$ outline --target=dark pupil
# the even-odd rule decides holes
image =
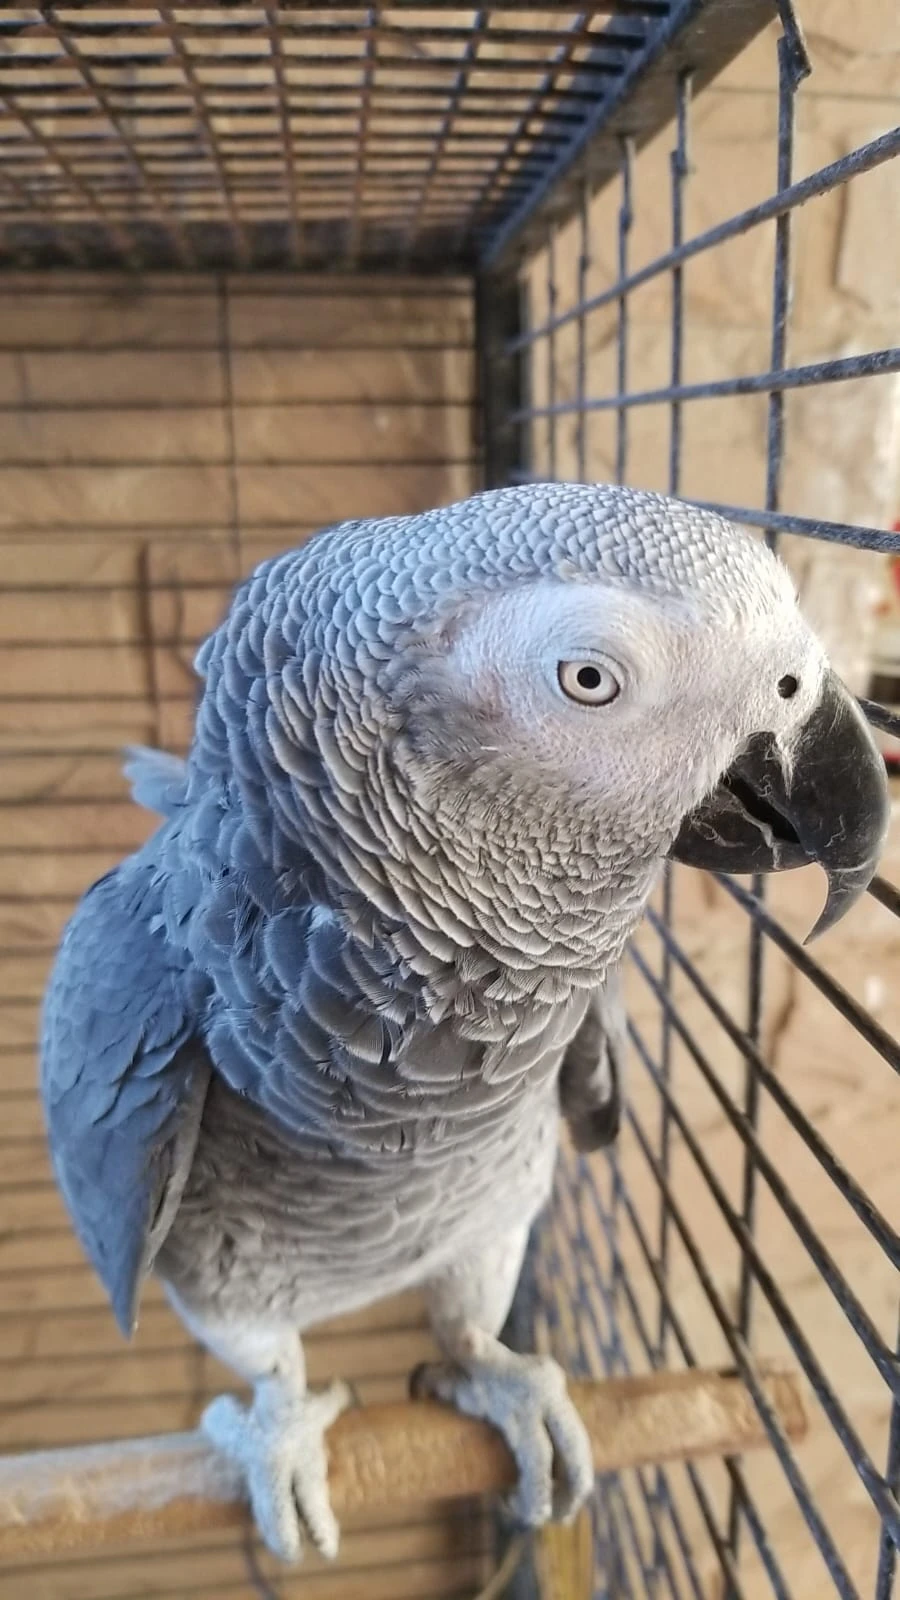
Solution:
[[[587,691],[597,690],[601,685],[602,680],[601,675],[597,668],[591,665],[585,665],[579,669],[576,675],[579,686]]]
[[[779,681],[777,686],[779,695],[784,698],[790,698],[796,693],[799,687],[798,679],[792,675],[785,675]]]

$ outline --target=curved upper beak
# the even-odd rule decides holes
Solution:
[[[817,862],[828,878],[828,898],[809,939],[816,937],[838,921],[866,889],[875,872],[888,828],[890,801],[884,760],[856,703],[834,672],[828,669],[817,706],[797,737],[788,771],[772,734],[756,735],[713,792],[685,820],[668,854],[677,861],[709,870],[736,873],[766,873]]]

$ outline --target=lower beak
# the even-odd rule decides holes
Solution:
[[[713,871],[743,874],[777,871],[816,862],[826,871],[829,895],[810,940],[835,924],[865,891],[876,870],[888,827],[890,801],[884,760],[857,705],[837,676],[829,669],[818,704],[797,738],[789,772],[771,734],[756,735],[716,788],[684,821],[669,854],[675,861]]]

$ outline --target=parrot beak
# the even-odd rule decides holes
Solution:
[[[885,763],[857,703],[830,668],[818,704],[797,737],[788,771],[772,734],[756,735],[710,795],[686,817],[668,855],[678,862],[712,871],[745,874],[778,871],[815,862],[825,870],[829,886],[825,906],[807,942],[834,925],[865,891],[875,872],[888,827],[890,802]]]

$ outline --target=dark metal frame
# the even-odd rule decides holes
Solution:
[[[44,3],[0,16],[0,265],[197,269],[408,268],[423,273],[513,269],[547,226],[576,207],[588,157],[594,186],[614,175],[621,132],[643,144],[674,112],[671,62],[687,51],[698,86],[719,70],[770,20],[773,0],[742,0],[739,6],[696,0],[588,0],[583,6],[504,2],[479,9],[470,28],[442,19],[452,0],[430,4],[427,25],[415,0],[394,0],[386,19],[380,7],[340,9],[334,20],[307,21],[313,0],[214,8],[196,0],[147,8],[121,0],[116,7]],[[540,13],[532,25],[520,19],[531,9]]]

